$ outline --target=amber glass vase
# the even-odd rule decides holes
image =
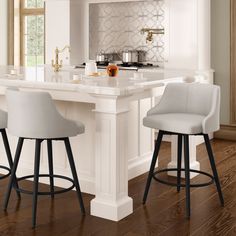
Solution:
[[[113,64],[109,64],[107,68],[107,73],[109,77],[113,77],[117,76],[119,69],[117,65]]]

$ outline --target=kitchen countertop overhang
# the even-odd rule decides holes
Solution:
[[[10,86],[28,88],[58,90],[80,92],[101,95],[126,96],[137,93],[146,89],[163,86],[169,82],[193,82],[201,80],[201,76],[196,76],[195,70],[185,70],[163,69],[155,70],[155,78],[150,78],[148,77],[141,80],[134,80],[124,73],[115,77],[101,76],[93,77],[95,76],[85,77],[83,69],[75,69],[71,66],[66,66],[62,68],[60,72],[54,72],[50,66],[46,65],[47,66],[29,67],[0,66],[0,86]],[[78,75],[79,79],[82,75],[83,80],[73,80],[73,75]],[[17,73],[16,75],[12,75],[10,71],[14,69]],[[190,77],[194,78],[189,80]]]

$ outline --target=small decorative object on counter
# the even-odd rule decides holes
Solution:
[[[85,75],[90,76],[95,74],[96,72],[97,74],[97,67],[96,62],[90,61],[92,62],[87,62],[85,68]]]
[[[117,65],[115,64],[109,64],[107,68],[107,72],[109,77],[113,77],[117,76],[119,69]]]

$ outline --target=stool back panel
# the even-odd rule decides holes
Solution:
[[[187,105],[186,110],[187,113],[192,113],[207,116],[209,113],[213,105],[214,101],[213,102],[214,97],[213,93],[217,91],[216,90],[217,88],[211,86],[199,84],[196,84],[192,86],[187,86],[187,92],[186,90],[187,95],[187,99],[186,101]]]
[[[71,126],[75,125],[64,119],[57,110],[49,93],[43,92],[29,92],[13,90],[9,89],[6,93],[7,102],[8,108],[8,128],[10,133],[14,135],[19,137],[30,138],[55,138],[59,137],[63,134],[67,135],[68,128],[75,129],[77,128]]]
[[[187,93],[187,88],[186,86],[182,86],[182,84],[168,84],[161,99],[159,104],[157,106],[159,115],[161,112],[162,114],[169,113],[186,113],[186,109]],[[155,114],[155,109],[154,112]]]
[[[155,107],[148,111],[147,115],[149,116],[157,114],[178,113],[184,113],[201,115],[206,117],[206,120],[203,121],[203,129],[204,133],[207,133],[215,131],[219,129],[220,99],[220,87],[215,85],[208,84],[192,83],[194,84],[188,83],[184,84],[178,83],[171,83],[167,85],[163,95],[159,103]]]

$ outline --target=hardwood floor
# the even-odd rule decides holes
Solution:
[[[171,236],[176,235],[180,236],[191,235],[197,236],[202,235],[212,236],[219,235],[236,235],[236,142],[232,142],[219,140],[212,141],[215,158],[225,200],[225,207],[221,207],[219,201],[215,186],[213,185],[202,188],[195,188],[191,189],[191,220],[185,219],[185,192],[183,188],[178,194],[176,188],[163,185],[153,181],[152,182],[146,206],[142,206],[142,198],[147,176],[145,174],[134,179],[129,182],[129,194],[134,200],[134,213],[118,223],[94,217],[89,215],[90,210],[89,204],[93,196],[87,194],[83,194],[87,215],[83,218],[80,213],[79,204],[74,191],[68,193],[57,195],[53,201],[50,197],[40,196],[38,203],[37,226],[35,230],[31,229],[31,196],[27,195],[22,195],[22,200],[18,201],[15,193],[12,194],[7,213],[0,209],[0,236],[26,236],[30,235],[39,236],[91,236],[114,236],[118,235],[131,236],[153,235]],[[201,169],[210,172],[210,167],[206,151],[204,145],[200,145],[197,151],[198,159],[201,164]],[[159,163],[159,167],[165,167],[170,159],[170,147],[168,143],[163,143],[161,149]],[[7,180],[0,182],[0,200],[2,203]],[[198,176],[191,181],[195,182],[204,181],[206,177]],[[22,184],[26,187],[30,187],[31,183],[26,181]],[[45,190],[48,186],[40,184],[40,188]],[[176,181],[175,178],[164,176],[170,180]]]

